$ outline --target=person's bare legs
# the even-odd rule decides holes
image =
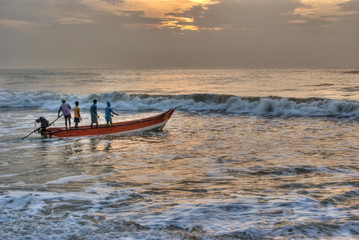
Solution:
[[[69,117],[65,117],[65,123],[66,129],[68,129],[68,125],[69,125],[69,129],[71,129],[71,118]]]

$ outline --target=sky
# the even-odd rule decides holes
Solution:
[[[359,0],[0,0],[0,68],[259,68],[304,67],[359,67]]]

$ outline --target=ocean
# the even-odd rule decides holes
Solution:
[[[221,239],[359,239],[359,70],[355,68],[314,68],[310,69],[24,69],[0,69],[0,239],[67,239],[71,240],[120,239]],[[177,109],[162,131],[122,135],[56,139],[43,139],[36,133],[21,139],[37,128],[34,120],[42,116],[53,122],[63,98],[74,108],[74,101],[79,101],[83,120],[80,125],[90,124],[89,108],[93,99],[97,98],[100,122],[104,122],[104,109],[107,101],[111,101],[113,109],[120,115],[114,117],[114,122],[151,116],[173,107]],[[55,122],[55,126],[64,126],[64,118]]]

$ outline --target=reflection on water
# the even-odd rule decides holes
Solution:
[[[1,70],[0,144],[0,239],[9,239],[222,239],[302,239],[359,238],[358,199],[358,163],[359,137],[357,92],[358,74],[348,74],[352,69],[309,69],[185,70],[107,70]],[[118,136],[68,139],[42,139],[35,133],[24,140],[20,140],[33,130],[34,120],[41,116],[51,120],[56,119],[59,100],[65,96],[72,102],[79,99],[85,124],[89,123],[88,111],[92,97],[100,97],[99,109],[109,98],[121,113],[118,120],[149,116],[169,107],[179,107],[162,132]],[[79,83],[92,83],[79,88]],[[58,121],[56,126],[63,126],[63,121]]]
[[[294,238],[322,237],[348,235],[358,236],[357,202],[359,197],[358,182],[357,153],[359,146],[356,140],[359,136],[357,122],[350,120],[332,120],[324,118],[267,118],[263,117],[186,114],[178,112],[163,131],[132,135],[71,139],[44,139],[33,137],[25,141],[9,141],[5,138],[1,143],[0,188],[0,220],[4,230],[0,235],[16,237],[35,236],[40,238],[51,235],[58,239],[74,237],[111,239],[115,238],[174,239],[204,238],[213,239],[261,238],[265,237]],[[46,226],[52,230],[34,230],[40,226]],[[28,228],[23,224],[28,221]]]

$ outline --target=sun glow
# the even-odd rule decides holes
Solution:
[[[165,28],[196,31],[202,29],[195,24],[195,18],[200,16],[191,16],[190,10],[195,7],[199,7],[206,11],[209,5],[219,4],[219,1],[215,0],[155,0],[151,1],[145,0],[93,0],[82,0],[84,4],[85,4],[96,10],[107,12],[117,15],[124,15],[139,14],[142,18],[159,19],[159,24],[132,24],[126,26],[136,27],[157,28],[161,29]]]
[[[160,25],[157,27],[162,28],[169,28],[173,29],[186,30],[195,31],[199,30],[199,27],[191,24],[194,22],[194,18],[179,17],[173,16],[169,16],[165,18],[164,18]]]

